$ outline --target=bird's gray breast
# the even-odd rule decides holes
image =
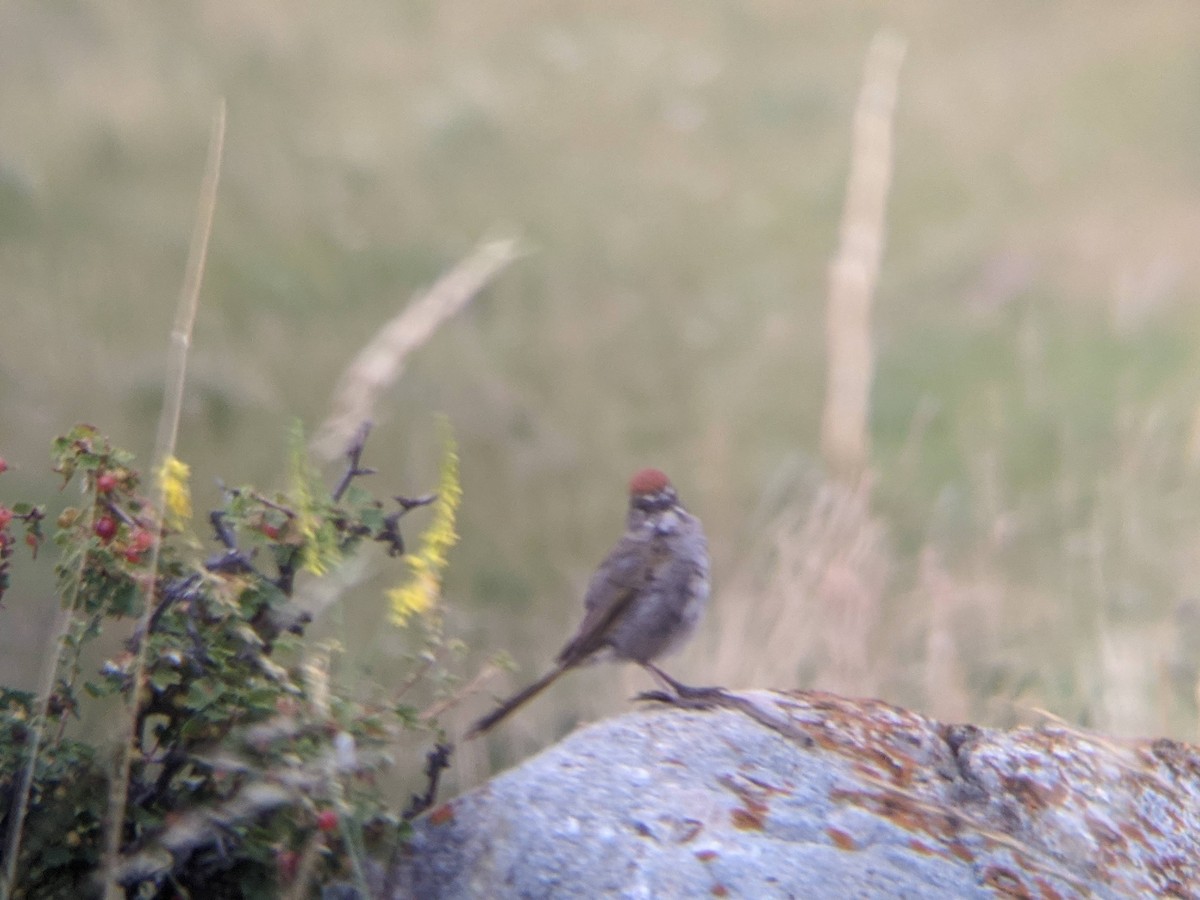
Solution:
[[[692,634],[704,611],[709,593],[709,582],[707,545],[698,520],[681,510],[671,510],[647,526],[652,530],[648,543],[653,562],[644,569],[644,583],[640,585],[626,613],[615,625],[608,641],[616,656],[640,662],[654,661],[678,650]]]

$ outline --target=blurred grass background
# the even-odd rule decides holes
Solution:
[[[646,463],[664,467],[709,529],[715,598],[703,632],[669,670],[692,683],[839,689],[876,695],[938,715],[1004,726],[1043,710],[1112,732],[1196,738],[1200,613],[1200,266],[1200,27],[1193,4],[844,4],[348,2],[334,6],[210,0],[182,7],[20,2],[0,7],[0,451],[10,463],[2,495],[65,504],[45,466],[50,438],[85,419],[148,459],[162,392],[166,343],[187,251],[211,118],[219,96],[228,97],[228,137],[178,452],[195,470],[199,509],[216,495],[213,479],[280,485],[291,418],[315,425],[327,414],[332,384],[351,357],[404,302],[488,235],[519,233],[532,251],[418,354],[386,402],[367,454],[381,492],[419,494],[437,481],[436,412],[447,412],[461,443],[465,505],[447,589],[448,630],[472,646],[471,665],[507,648],[521,665],[508,688],[537,675],[578,623],[583,585],[622,527],[628,473]],[[824,385],[824,302],[849,163],[850,128],[866,47],[881,26],[905,37],[887,243],[876,301],[871,485],[855,492],[828,480],[817,453]],[[621,710],[644,676],[611,668],[572,674],[482,747],[461,750],[458,782],[547,743],[579,719]],[[399,571],[381,564],[328,627],[346,642],[345,682],[387,681],[405,637],[387,631],[382,593]],[[54,612],[50,578],[23,564],[0,621],[0,682],[33,686]]]

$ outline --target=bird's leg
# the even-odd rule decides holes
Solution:
[[[675,680],[661,669],[650,662],[644,662],[640,664],[661,683],[669,688],[670,693],[663,691],[650,691],[639,694],[635,699],[663,702],[691,709],[710,709],[718,699],[725,696],[725,691],[719,687],[691,687]]]

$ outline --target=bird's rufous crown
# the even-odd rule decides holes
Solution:
[[[630,481],[629,488],[631,496],[644,495],[659,493],[670,485],[669,479],[661,470],[654,468],[644,468],[634,474]]]

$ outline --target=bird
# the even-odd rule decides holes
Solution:
[[[709,599],[710,579],[707,541],[700,521],[683,507],[668,477],[658,468],[644,468],[634,474],[629,483],[629,505],[625,532],[593,574],[584,596],[585,615],[577,631],[558,654],[552,668],[542,677],[508,699],[469,728],[466,740],[482,735],[549,686],[569,669],[609,660],[637,662],[671,690],[671,695],[655,692],[642,695],[643,699],[661,699],[701,707],[716,688],[691,688],[671,678],[653,662],[680,649],[697,627]]]

